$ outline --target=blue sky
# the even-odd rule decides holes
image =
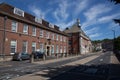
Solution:
[[[53,24],[55,24],[59,26],[62,30],[74,24],[75,23],[77,18],[81,19],[80,20],[80,23],[82,27],[82,28],[87,35],[92,39],[90,40],[99,40],[107,38],[113,38],[113,31],[111,30],[115,30],[116,34],[116,38],[118,36],[120,36],[120,26],[112,21],[112,19],[116,18],[120,18],[120,5],[115,5],[107,0],[0,0],[0,3],[5,2],[16,7],[21,9],[37,17],[42,18]]]

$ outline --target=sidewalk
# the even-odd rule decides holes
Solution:
[[[47,70],[38,71],[40,72],[35,72],[35,73],[22,76],[12,79],[13,80],[47,80],[50,78],[48,77],[44,77],[40,75],[48,74],[49,70],[50,69],[45,69]],[[88,62],[100,56],[98,55],[94,55],[87,57],[83,59],[78,60],[64,65],[60,65],[59,67],[61,67],[61,68],[65,66],[74,66],[87,63]],[[78,56],[71,57],[67,57],[63,58],[50,60],[46,61],[38,62],[33,62],[36,64],[44,64],[56,62],[63,60],[67,60],[67,59],[80,57],[82,55],[78,55]],[[69,70],[68,68],[67,70]]]
[[[114,53],[111,53],[110,63],[113,64],[120,64],[119,60],[117,58]]]

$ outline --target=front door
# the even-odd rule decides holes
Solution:
[[[51,47],[47,46],[47,56],[51,55],[50,54],[50,48]]]

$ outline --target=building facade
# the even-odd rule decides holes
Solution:
[[[85,54],[92,51],[92,44],[90,38],[85,34],[81,28],[82,27],[78,24],[80,24],[79,19],[77,19],[76,23],[72,26],[69,28],[65,28],[67,29],[63,31],[69,35],[69,42],[68,40],[69,44],[68,43],[69,50],[70,55],[71,53],[74,54]]]
[[[48,55],[50,55],[58,53],[67,53],[68,51],[68,44],[67,46],[68,40],[68,35],[65,33],[59,30],[59,27],[48,22],[42,19],[40,19],[30,14],[25,12],[22,10],[12,6],[5,3],[1,3],[3,4],[0,4],[0,54],[7,55],[14,54],[12,53],[19,52],[28,52],[29,54],[33,51],[39,50],[44,52]]]

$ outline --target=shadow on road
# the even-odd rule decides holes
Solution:
[[[41,76],[46,78],[50,80],[120,80],[120,65],[118,64],[104,64],[102,65],[85,65],[69,66],[65,66],[57,68],[52,68],[48,67],[48,70],[44,70],[42,73],[38,73],[33,76]]]

